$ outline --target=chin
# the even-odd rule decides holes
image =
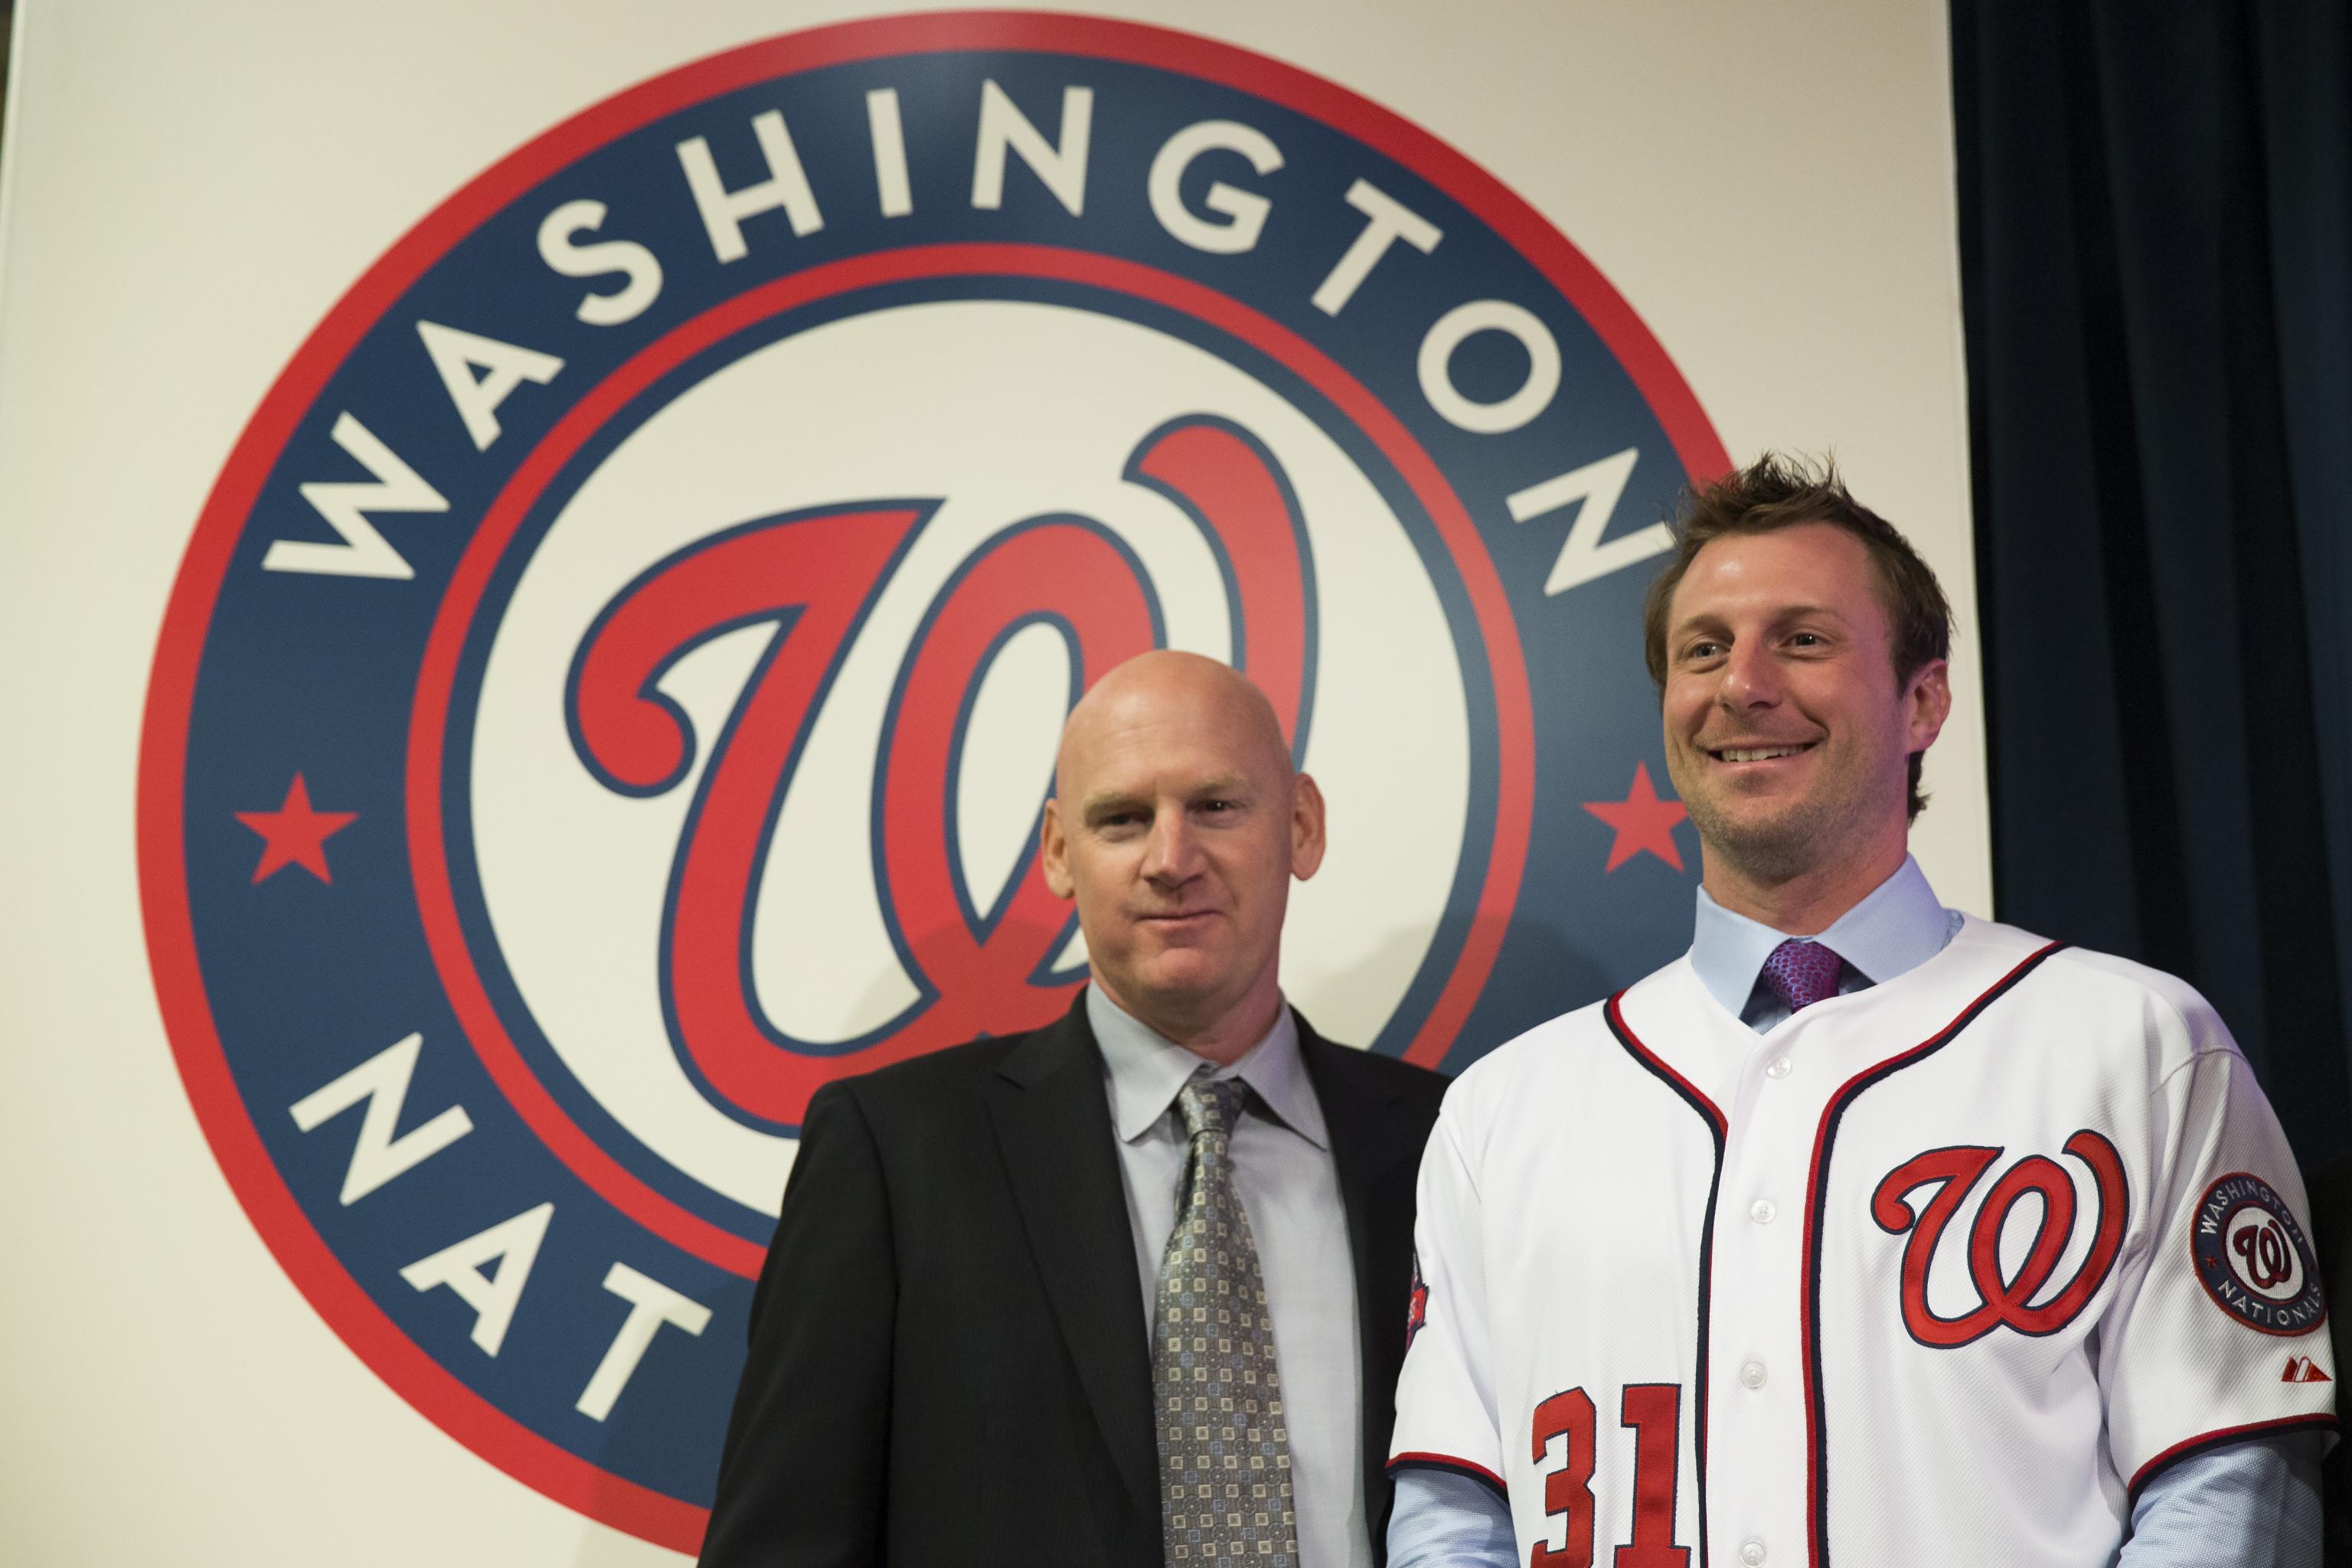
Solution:
[[[1131,970],[1128,981],[1139,994],[1171,1009],[1188,1012],[1231,999],[1238,990],[1234,964],[1210,954],[1189,951],[1163,954]]]
[[[1817,814],[1805,810],[1801,803],[1790,803],[1775,810],[1722,810],[1719,803],[1711,803],[1707,808],[1691,814],[1705,841],[1717,847],[1732,860],[1750,872],[1772,879],[1784,879],[1811,868],[1822,858],[1822,824]]]
[[[1224,987],[1227,978],[1223,966],[1199,962],[1173,962],[1165,959],[1144,966],[1133,976],[1137,984],[1150,994],[1174,1001],[1211,995]]]

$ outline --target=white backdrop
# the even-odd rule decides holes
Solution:
[[[142,935],[132,826],[139,722],[158,622],[194,516],[253,405],[334,300],[407,227],[492,161],[582,107],[661,69],[746,40],[862,13],[858,6],[674,0],[661,6],[424,0],[395,7],[293,1],[31,0],[20,8],[0,212],[0,1546],[12,1560],[86,1563],[644,1563],[673,1556],[592,1522],[506,1478],[417,1415],[350,1352],[283,1275],[229,1192],[191,1113],[161,1026]],[[1970,548],[1944,11],[1931,0],[1732,8],[1710,4],[1102,4],[1086,9],[1186,27],[1307,67],[1408,118],[1485,166],[1560,227],[1628,300],[1685,376],[1736,461],[1768,447],[1836,453],[1856,493],[1906,529],[1941,575],[1961,615],[1954,719],[1927,769],[1936,798],[1915,845],[1946,901],[1988,912],[1990,879]]]

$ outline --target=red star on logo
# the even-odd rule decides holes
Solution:
[[[236,812],[236,819],[262,837],[266,844],[251,881],[257,884],[289,864],[299,864],[324,883],[332,884],[323,846],[325,839],[356,820],[357,813],[314,811],[301,773],[296,773],[281,806],[274,812]]]
[[[1583,803],[1583,808],[1612,827],[1616,833],[1603,873],[1612,872],[1636,854],[1645,851],[1654,855],[1679,872],[1685,868],[1672,828],[1686,816],[1681,802],[1657,796],[1644,763],[1638,762],[1626,800]]]

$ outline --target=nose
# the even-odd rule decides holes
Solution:
[[[1146,879],[1166,890],[1190,880],[1200,869],[1201,846],[1182,803],[1172,803],[1156,812],[1146,847],[1141,873]]]
[[[1750,640],[1734,644],[1725,661],[1717,688],[1718,701],[1727,709],[1747,710],[1770,707],[1780,700],[1779,671],[1771,660],[1769,649]]]

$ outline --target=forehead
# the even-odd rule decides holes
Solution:
[[[1801,523],[1767,532],[1727,535],[1709,542],[1696,554],[1673,596],[1668,620],[1675,624],[1699,617],[1729,619],[1768,617],[1799,606],[1830,610],[1858,625],[1885,628],[1887,620],[1878,572],[1864,543],[1844,529],[1827,523]]]
[[[1287,759],[1277,754],[1279,737],[1265,734],[1251,715],[1206,693],[1187,700],[1172,696],[1121,703],[1097,716],[1072,735],[1063,760],[1063,785],[1071,795],[1183,791],[1213,782],[1266,784],[1276,782]]]

